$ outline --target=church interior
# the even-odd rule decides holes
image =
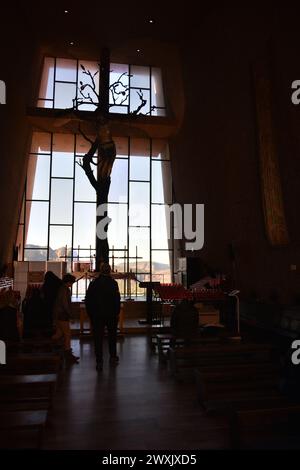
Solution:
[[[300,119],[299,7],[255,6],[235,7],[204,3],[198,10],[169,3],[68,2],[1,6],[0,59],[0,449],[63,450],[200,452],[206,450],[299,449],[300,389],[300,229],[298,207],[300,168],[300,135],[297,130]],[[114,321],[109,316],[115,307]]]

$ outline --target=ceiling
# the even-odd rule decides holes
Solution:
[[[198,28],[205,10],[196,13],[192,8],[186,8],[174,1],[148,2],[88,2],[80,4],[68,0],[59,2],[39,2],[36,6],[32,1],[20,6],[1,6],[1,16],[6,17],[2,34],[5,30],[6,37],[15,37],[19,35],[31,35],[40,40],[51,40],[72,41],[77,44],[82,41],[92,40],[110,43],[114,40],[118,41],[124,37],[128,39],[146,37],[177,42],[184,38],[193,28]]]

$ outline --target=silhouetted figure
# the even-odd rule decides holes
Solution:
[[[44,299],[45,305],[45,309],[44,313],[46,320],[47,325],[51,334],[53,334],[53,328],[54,324],[53,313],[55,301],[60,287],[63,285],[62,280],[55,275],[51,270],[45,273],[44,282],[42,288],[42,294]]]
[[[193,303],[187,300],[183,300],[177,305],[173,311],[170,322],[171,332],[175,338],[184,338],[187,342],[197,335],[199,323],[199,314],[197,308],[193,304]]]
[[[26,338],[41,337],[45,335],[45,330],[47,330],[47,322],[44,315],[45,309],[45,303],[41,291],[41,287],[33,287],[29,286],[22,304],[23,320],[23,337]]]
[[[116,365],[119,359],[116,352],[117,332],[118,318],[120,310],[120,296],[118,284],[110,275],[111,269],[109,263],[103,263],[100,267],[100,272],[99,277],[92,281],[87,291],[85,302],[87,312],[91,320],[92,325],[97,366],[96,370],[102,370],[103,362],[103,342],[105,327],[107,327],[110,359],[111,365]]]
[[[76,280],[74,276],[70,274],[66,274],[62,280],[62,284],[59,289],[55,300],[53,312],[56,325],[56,332],[52,339],[57,340],[63,337],[64,341],[64,346],[65,358],[67,362],[71,364],[78,363],[79,358],[73,355],[71,347],[71,335],[70,320],[72,315],[71,302],[71,293],[70,289],[73,284]]]

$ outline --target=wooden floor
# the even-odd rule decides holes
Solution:
[[[177,384],[169,375],[167,370],[159,366],[157,356],[150,353],[146,336],[127,336],[124,341],[118,343],[118,353],[120,357],[119,367],[111,368],[106,359],[103,370],[100,374],[96,372],[92,341],[88,340],[74,340],[72,345],[75,353],[81,357],[80,365],[75,365],[65,372],[64,378],[56,394],[54,405],[46,432],[43,447],[47,449],[68,449],[143,450],[223,449],[228,447],[228,433],[227,426],[223,419],[204,416],[196,397],[194,384]]]

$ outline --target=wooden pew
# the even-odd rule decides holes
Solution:
[[[37,374],[23,375],[19,374],[17,375],[7,374],[9,375],[0,374],[0,401],[4,397],[13,398],[14,396],[18,397],[25,398],[25,394],[35,397],[39,397],[40,396],[53,398],[57,381],[57,374]]]
[[[299,433],[300,403],[289,403],[286,399],[282,398],[277,401],[267,400],[263,403],[255,402],[245,404],[242,408],[234,410],[230,417],[230,441],[232,449],[238,449],[253,445],[260,448],[276,448],[281,447],[295,448],[299,449]],[[296,441],[293,440],[296,433]]]
[[[213,367],[209,370],[202,368],[195,370],[198,400],[206,411],[224,410],[231,409],[241,403],[253,400],[268,398],[280,398],[279,388],[278,390],[279,379],[278,368],[271,363],[257,363],[251,364],[249,363],[239,367],[227,365],[218,370]]]
[[[7,360],[7,364],[1,366],[0,373],[0,377],[2,373],[4,375],[11,374],[15,375],[20,374],[50,374],[52,373],[59,374],[61,370],[62,366],[62,358],[58,355],[54,353],[40,354],[36,353],[34,354],[20,354],[8,355]]]
[[[0,374],[0,410],[24,410],[47,409],[51,409],[57,382],[57,374],[8,375]]]
[[[156,336],[158,355],[160,363],[165,364],[169,358],[169,353],[170,347],[176,348],[179,347],[184,347],[188,340],[190,345],[197,345],[215,343],[223,340],[223,338],[213,336],[211,337],[207,336],[203,336],[200,334],[196,336],[189,339],[182,338],[176,337],[170,333],[168,334],[159,334]]]
[[[54,341],[50,338],[43,338],[39,339],[23,339],[18,342],[10,342],[12,341],[7,342],[7,349],[8,353],[14,354],[19,353],[55,353],[59,355],[63,355],[63,342]]]
[[[270,361],[272,353],[270,345],[238,343],[216,342],[209,344],[205,344],[196,346],[179,348],[170,348],[170,367],[172,375],[178,379],[190,378],[194,377],[193,370],[200,367],[217,365],[221,366],[226,365],[241,365],[249,363],[266,362]]]
[[[18,432],[24,430],[26,431],[33,430],[37,432],[37,439],[34,446],[41,449],[42,443],[43,433],[47,420],[48,410],[36,410],[34,411],[0,411],[0,448],[7,448],[11,447],[11,443],[14,444]]]

